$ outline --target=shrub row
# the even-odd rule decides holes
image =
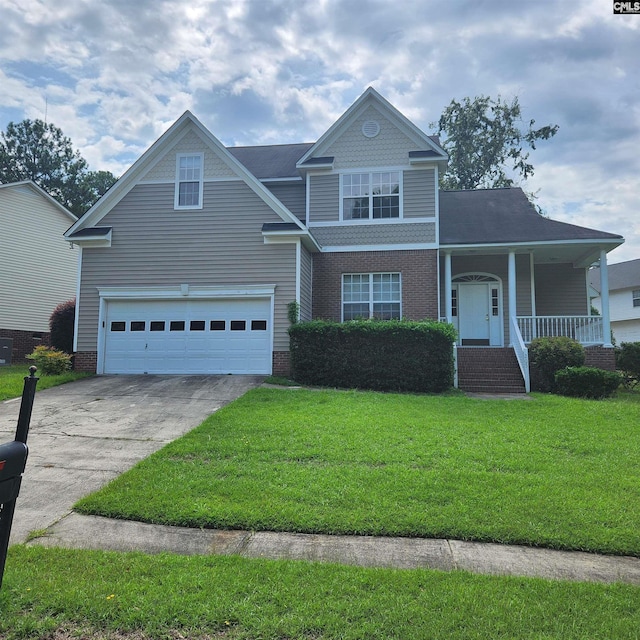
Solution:
[[[311,385],[366,389],[381,391],[441,392],[452,387],[454,374],[453,349],[456,334],[453,325],[435,322],[357,320],[343,323],[316,321],[294,324],[289,328],[292,375],[297,382]]]
[[[557,394],[573,397],[600,399],[611,397],[616,392],[622,381],[621,373],[590,367],[566,367],[555,374],[555,385]]]

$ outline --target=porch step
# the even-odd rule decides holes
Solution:
[[[525,393],[524,381],[513,349],[509,348],[479,347],[457,347],[458,385],[461,390],[480,393]]]

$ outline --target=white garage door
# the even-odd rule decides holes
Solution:
[[[245,299],[239,300],[112,300],[107,302],[105,327],[105,340],[104,373],[237,374],[267,374],[271,372],[271,299]]]

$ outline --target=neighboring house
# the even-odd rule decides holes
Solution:
[[[640,341],[640,259],[628,261],[608,266],[609,298],[609,303],[611,326],[616,343]],[[590,284],[598,295],[592,299],[592,305],[602,314],[602,303],[600,273],[600,268],[590,270]]]
[[[526,343],[537,335],[569,332],[591,346],[590,359],[613,367],[613,355],[606,338],[606,316],[590,320],[586,269],[624,241],[621,236],[556,222],[539,216],[520,189],[440,192],[437,178],[446,168],[447,156],[436,138],[426,135],[370,87],[316,143],[226,148],[188,111],[181,116],[65,236],[82,250],[76,337],[76,365],[100,373],[223,373],[286,374],[289,370],[288,303],[298,301],[302,320],[323,318],[341,321],[359,317],[449,319],[458,329],[460,387],[510,386],[488,375],[507,358],[515,368],[518,390],[524,390],[528,374]],[[473,367],[479,367],[483,382],[471,380]]]
[[[47,343],[49,335],[49,318],[57,305],[74,297],[78,284],[78,251],[70,247],[63,234],[78,219],[31,180],[13,183],[0,185],[0,339],[12,339],[12,362],[21,362],[37,345]],[[0,355],[0,360],[7,362],[10,358]]]

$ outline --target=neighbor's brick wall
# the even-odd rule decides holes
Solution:
[[[405,251],[382,251],[331,253],[313,253],[313,301],[312,312],[313,318],[340,321],[341,317],[342,273],[352,273],[401,272],[402,292],[402,313],[404,318],[412,320],[431,319],[438,319],[437,266],[437,250],[407,250]]]
[[[95,373],[97,366],[97,352],[77,352],[74,357],[74,370]]]
[[[290,374],[290,353],[287,351],[274,351],[272,354],[272,374],[275,376],[279,376],[288,377]]]
[[[610,347],[609,348],[598,346],[594,347],[585,347],[585,366],[589,366],[611,371],[615,371],[615,356],[614,349]]]
[[[29,362],[25,359],[28,354],[32,353],[35,347],[41,345],[50,345],[50,334],[47,332],[25,331],[21,330],[0,329],[0,338],[9,338],[13,340],[12,347],[12,364],[19,364]]]

